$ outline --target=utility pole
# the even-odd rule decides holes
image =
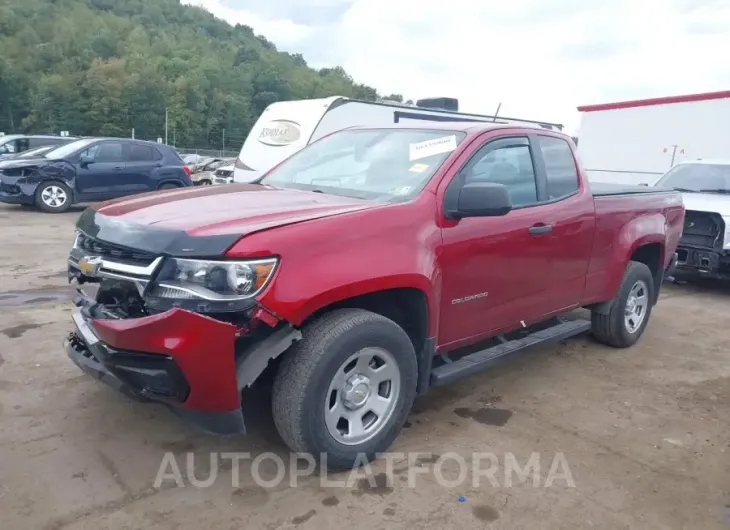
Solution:
[[[672,145],[673,148],[671,162],[670,168],[674,166],[677,149],[680,146],[676,145]]]
[[[223,128],[222,133],[222,146],[221,157],[222,157],[225,150],[225,128]]]
[[[136,129],[132,128],[131,133],[132,133],[131,138],[134,139],[135,139],[135,130]]]
[[[165,144],[168,144],[168,110],[166,107],[165,116]]]

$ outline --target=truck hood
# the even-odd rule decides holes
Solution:
[[[140,195],[106,202],[87,209],[78,220],[77,227],[88,235],[115,244],[155,253],[203,256],[220,255],[241,237],[254,232],[291,224],[377,207],[378,203],[356,199],[298,190],[273,188],[259,185],[228,184],[219,186],[187,188]]]
[[[701,211],[701,212],[716,213],[726,217],[730,216],[730,195],[715,194],[709,193],[690,193],[684,192],[682,195],[684,204],[686,210]]]

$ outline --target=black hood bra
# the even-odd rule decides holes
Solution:
[[[221,257],[243,234],[229,234],[199,237],[191,236],[184,231],[137,224],[101,214],[90,206],[82,213],[77,222],[76,227],[86,235],[112,244],[158,255],[166,255],[178,257],[200,258]]]

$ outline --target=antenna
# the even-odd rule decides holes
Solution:
[[[500,101],[493,117],[493,122],[496,122],[497,117],[501,108],[501,103]]]

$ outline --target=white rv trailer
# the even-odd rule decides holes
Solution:
[[[728,159],[730,155],[730,91],[630,101],[578,107],[581,117],[578,133],[578,153],[591,181],[624,184],[652,184],[678,162],[702,159]]]
[[[440,121],[463,122],[467,121],[524,124],[555,130],[562,130],[562,125],[538,121],[463,113],[457,112],[458,102],[450,98],[436,98],[418,101],[419,107],[389,102],[371,102],[335,96],[330,98],[276,102],[266,108],[251,130],[236,161],[233,180],[237,182],[251,182],[276,165],[312,142],[330,133],[350,127],[409,122]]]

